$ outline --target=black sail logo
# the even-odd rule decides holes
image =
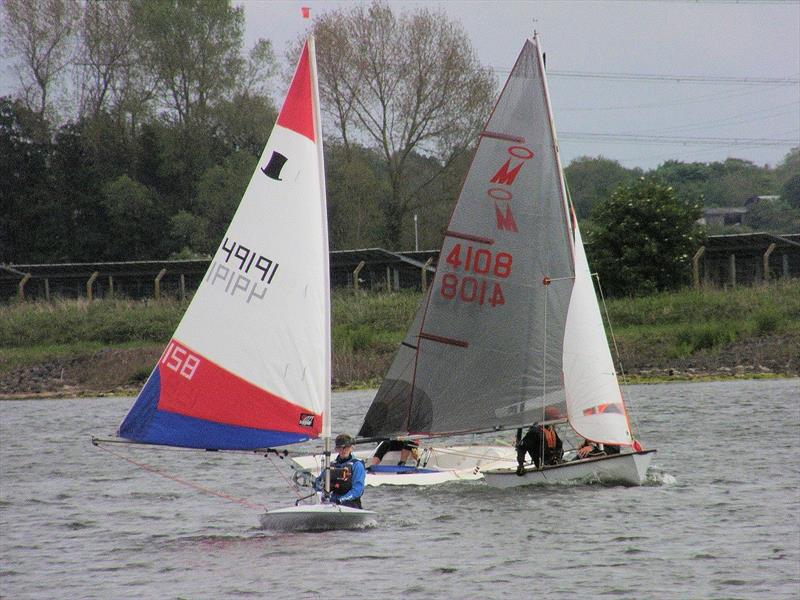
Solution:
[[[287,161],[287,157],[275,151],[273,151],[272,155],[267,165],[261,169],[265,175],[273,179],[280,181],[281,170]]]

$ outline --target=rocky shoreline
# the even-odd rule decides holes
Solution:
[[[0,370],[0,399],[124,396],[136,395],[158,359],[162,350],[159,344],[140,348],[110,348],[77,356],[51,358],[34,363]],[[800,377],[800,334],[795,335],[763,336],[733,343],[720,349],[702,351],[683,359],[667,359],[657,354],[657,349],[621,349],[626,380],[631,383],[767,377]],[[370,385],[336,376],[337,365],[334,357],[334,380],[339,390]],[[391,357],[391,353],[379,361],[372,382],[379,382]]]

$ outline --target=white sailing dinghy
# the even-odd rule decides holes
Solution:
[[[118,431],[118,436],[134,442],[216,450],[255,450],[302,442],[321,436],[330,458],[331,372],[329,256],[323,154],[313,36],[304,47],[280,114],[241,202],[203,280],[166,349]],[[371,525],[375,522],[375,513],[325,502],[270,511],[261,517],[263,527],[318,529]]]
[[[516,452],[505,446],[505,468],[477,468],[489,485],[508,487],[536,482],[593,477],[634,484],[642,483],[654,450],[643,451],[633,436],[610,354],[578,226],[568,198],[562,172],[538,38],[527,40],[487,123],[446,232],[434,280],[357,434],[362,438],[433,437],[524,428],[544,420],[545,408],[555,407],[578,435],[598,443],[621,446],[621,454],[536,469],[528,466],[521,477],[516,474]]]
[[[399,451],[390,451],[385,454],[380,465],[368,468],[365,482],[367,486],[376,487],[384,485],[410,485],[419,486],[434,485],[455,481],[474,481],[483,479],[483,470],[492,469],[512,468],[516,466],[516,451],[513,445],[485,445],[476,444],[442,447],[421,445],[418,452],[419,460],[409,458],[404,465],[398,465],[401,456]],[[295,480],[305,485],[310,485],[312,475],[320,472],[324,462],[324,455],[291,456],[287,457],[296,471]],[[369,465],[375,449],[354,452],[355,456]]]

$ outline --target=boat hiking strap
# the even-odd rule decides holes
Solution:
[[[191,481],[183,479],[175,475],[168,473],[150,465],[135,460],[113,450],[102,444],[95,444],[97,447],[142,469],[161,476],[177,483],[204,493],[218,497],[241,505],[254,510],[263,511],[268,508],[264,505],[251,502],[245,499],[233,496],[232,495],[205,487]]]

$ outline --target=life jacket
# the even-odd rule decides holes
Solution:
[[[330,479],[331,492],[340,496],[349,492],[352,488],[353,463],[359,460],[352,457],[345,461],[339,462],[338,458],[331,464]]]
[[[546,447],[552,450],[556,448],[556,434],[554,430],[548,427],[542,427],[542,431],[544,438]]]

